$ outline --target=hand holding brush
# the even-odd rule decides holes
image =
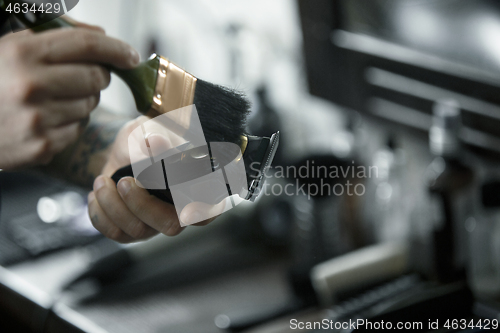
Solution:
[[[254,200],[263,181],[263,170],[271,164],[278,142],[278,133],[269,138],[252,137],[244,134],[244,125],[249,106],[244,96],[232,90],[200,80],[161,56],[153,55],[148,61],[131,70],[124,70],[107,66],[107,68],[122,78],[132,91],[139,111],[151,118],[192,104],[196,106],[203,131],[207,142],[216,142],[220,141],[233,143],[239,146],[243,155],[241,163],[245,163],[247,183],[247,190],[244,199]],[[37,31],[43,31],[61,27],[70,27],[74,25],[61,17],[53,19],[43,15],[37,15],[34,21],[20,14],[16,18]],[[120,169],[112,178],[117,183],[122,177],[133,175],[131,166]],[[168,183],[166,189],[161,191],[148,191],[164,201],[170,202]],[[97,178],[95,185],[96,192],[103,187],[109,187],[108,179]],[[127,234],[133,233],[147,236],[149,231],[142,227],[137,230],[130,230],[135,224],[131,222]],[[118,211],[123,208],[126,212],[132,207],[116,207],[114,212],[108,212],[102,216],[116,216],[122,220]],[[138,208],[144,216],[147,212],[144,207],[151,207],[160,202],[149,203]],[[174,234],[179,231],[165,230],[164,226],[160,228],[156,225],[153,229],[169,234]],[[250,164],[257,162],[260,169],[250,168]],[[113,225],[114,217],[109,221],[105,221],[104,225]],[[104,211],[111,208],[106,206],[98,208]],[[143,218],[156,219],[152,215]],[[106,233],[112,234],[116,227]],[[170,213],[165,210],[165,217]],[[91,195],[90,201],[96,198]],[[192,159],[184,162],[191,163]],[[136,184],[131,184],[133,189]]]
[[[245,96],[235,90],[203,81],[188,73],[164,57],[154,54],[149,59],[133,69],[123,69],[107,65],[102,65],[121,78],[131,90],[135,100],[138,111],[152,118],[170,111],[194,104],[197,108],[207,142],[216,141],[232,142],[240,145],[250,105]],[[41,32],[54,29],[76,27],[74,22],[66,18],[52,16],[45,13],[35,13],[35,19],[29,17],[22,12],[12,13],[16,18],[36,32]],[[26,1],[4,0],[4,7],[12,3],[23,3]]]

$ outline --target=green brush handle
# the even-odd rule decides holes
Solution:
[[[135,68],[130,70],[125,70],[107,65],[104,66],[118,76],[126,83],[131,90],[135,100],[138,111],[144,114],[150,110],[155,92],[157,78],[160,61],[160,56],[153,54],[150,59],[142,63]],[[75,27],[74,25],[63,18],[47,14],[43,14],[37,13],[34,23],[28,19],[21,13],[12,13],[18,20],[31,29],[36,32],[40,32],[58,28]],[[8,4],[19,3],[23,3],[20,1],[0,0],[0,10],[6,11]]]

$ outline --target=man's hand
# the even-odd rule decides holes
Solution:
[[[97,177],[94,183],[94,191],[89,194],[88,199],[89,213],[94,227],[107,237],[122,243],[127,243],[146,239],[160,233],[170,236],[175,236],[183,230],[181,226],[174,206],[159,199],[149,194],[147,190],[137,185],[133,177],[122,178],[117,186],[110,177],[115,171],[124,166],[130,164],[130,158],[128,144],[128,137],[137,126],[149,120],[149,118],[142,116],[128,123],[121,129],[116,138],[110,153],[108,161],[104,167],[101,176]],[[191,203],[184,208],[181,214],[181,219],[187,223],[200,220],[197,214],[213,216],[221,214],[224,210],[224,200],[221,204],[210,206],[200,203]],[[160,146],[165,150],[175,147],[183,143],[182,139],[171,133],[155,134],[147,137],[149,147]],[[214,218],[195,224],[198,225],[205,225],[211,222]]]
[[[37,34],[27,31],[12,34],[0,39],[0,169],[11,169],[48,163],[56,155],[76,140],[86,126],[90,112],[97,106],[100,98],[100,92],[110,84],[110,72],[98,64],[106,64],[125,69],[135,67],[139,62],[139,54],[127,44],[106,36],[101,29],[88,26],[73,29],[59,29]]]

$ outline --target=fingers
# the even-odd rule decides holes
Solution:
[[[99,32],[88,29],[60,29],[41,33],[37,44],[44,47],[44,60],[50,63],[85,62],[99,63],[112,65],[119,68],[128,69],[133,68],[138,65],[140,61],[140,57],[136,50],[127,44],[119,40],[107,36]]]
[[[151,195],[147,191],[136,184],[135,180],[131,177],[121,178],[117,187],[109,177],[99,176],[94,183],[94,191],[89,196],[89,213],[96,229],[109,238],[123,243],[150,238],[160,232],[169,236],[176,236],[184,230],[179,220],[174,206],[163,201]],[[202,203],[191,203],[184,208],[181,215],[185,225],[189,224],[204,225],[208,224],[224,211],[226,206],[226,201],[224,200],[218,204],[213,206]]]
[[[77,140],[83,130],[79,121],[68,125],[53,129],[47,132],[46,136],[51,144],[49,150],[50,160],[56,154],[61,152],[70,144]]]
[[[158,158],[170,149],[174,148],[169,138],[163,135],[157,134],[150,134],[145,137],[146,148],[144,145],[139,146],[144,150],[145,147],[148,151],[142,151],[142,153],[149,155],[150,150],[152,157]]]
[[[172,132],[167,129],[169,128],[163,128],[163,131],[160,131],[151,133],[147,133],[145,138],[146,142],[146,146],[150,148],[151,154],[155,157],[163,155],[164,153],[173,148],[175,148],[187,142],[185,139]],[[180,152],[177,149],[176,152]]]
[[[16,150],[12,156],[21,161],[28,166],[39,164],[46,164],[50,162],[55,155],[63,151],[67,146],[76,141],[83,131],[80,121],[72,124],[46,130],[42,130],[39,132],[34,132],[30,134],[30,138],[26,140],[24,144]]]
[[[118,190],[120,194],[130,211],[141,220],[159,232],[169,236],[173,236],[178,234],[183,230],[178,220],[177,214],[174,206],[163,201],[149,194],[148,191],[138,186],[132,177],[125,177],[120,180],[118,184]]]
[[[31,30],[28,29],[24,30],[14,33],[7,34],[1,37],[2,41],[7,42],[5,41],[14,40],[19,40],[26,39],[33,35],[35,33]]]
[[[153,119],[146,116],[142,116],[137,118],[129,124],[129,137],[128,137],[130,157],[130,163],[135,163],[147,158],[154,157],[156,161],[165,153],[171,149],[183,144],[187,141],[169,130],[165,126],[156,124],[158,123]],[[173,154],[176,152],[171,151],[168,153]]]
[[[150,152],[152,157],[155,157],[157,161],[159,157],[164,156],[164,154],[168,152],[169,156],[170,156],[181,151],[177,150],[171,150],[183,144],[187,141],[176,134],[168,130],[169,129],[165,127],[158,131],[154,132],[146,133],[145,138],[146,146]],[[140,148],[144,149],[143,144]]]
[[[43,83],[34,82],[33,85],[41,90],[41,94],[55,98],[65,99],[82,98],[97,94],[109,86],[111,79],[110,72],[101,66],[97,65],[73,64],[66,64],[62,65],[55,65],[44,67],[43,72],[36,75],[41,81],[43,78]]]
[[[149,238],[157,234],[158,232],[142,221],[135,215],[131,212],[117,191],[115,183],[109,177],[101,176],[94,181],[94,191],[96,199],[102,211],[113,224],[129,236],[136,240],[140,240]],[[101,215],[97,215],[99,219]]]
[[[112,222],[102,209],[99,204],[95,198],[95,193],[91,192],[88,196],[88,210],[90,218],[94,227],[106,237],[120,243],[129,243],[134,241],[135,239],[125,233]]]
[[[41,108],[40,127],[45,128],[57,127],[75,122],[87,121],[90,114],[97,106],[99,104],[100,94],[99,94],[85,98],[73,100],[68,100],[46,101]]]

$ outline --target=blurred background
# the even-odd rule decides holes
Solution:
[[[493,0],[247,0],[82,0],[70,14],[75,19],[104,27],[108,35],[125,40],[138,49],[145,60],[154,52],[163,55],[203,80],[235,88],[247,94],[253,105],[247,128],[250,134],[266,136],[280,130],[281,144],[261,195],[255,203],[244,202],[206,227],[189,227],[176,238],[159,236],[145,243],[123,246],[102,238],[92,227],[86,213],[86,190],[32,173],[0,173],[2,208],[0,227],[0,323],[16,332],[290,332],[352,332],[334,324],[362,317],[374,321],[424,323],[421,331],[480,332],[486,327],[445,327],[446,319],[489,322],[497,329],[500,311],[500,4]],[[115,76],[110,87],[102,94],[101,107],[130,116],[138,116],[129,89]],[[293,322],[320,322],[327,318],[327,327],[292,326]],[[440,327],[428,328],[428,321],[439,320]]]

